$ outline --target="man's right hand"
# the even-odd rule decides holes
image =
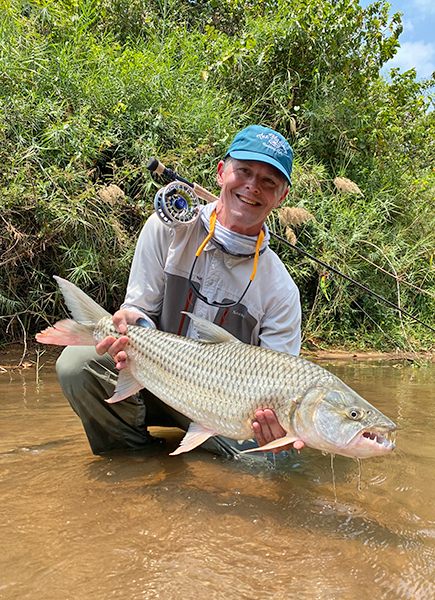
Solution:
[[[101,356],[107,352],[113,357],[116,363],[116,368],[120,370],[127,366],[127,356],[124,349],[129,340],[128,335],[123,335],[117,339],[113,336],[108,336],[96,345],[97,354]],[[140,316],[138,313],[132,312],[122,309],[113,314],[113,324],[120,334],[125,334],[127,331],[127,325],[135,325],[137,320]]]

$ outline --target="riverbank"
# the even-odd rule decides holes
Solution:
[[[7,345],[0,350],[0,373],[22,369],[33,369],[37,370],[49,368],[53,369],[56,361],[63,348],[54,346],[43,347],[32,342],[26,346],[16,343]],[[358,351],[353,351],[337,348],[330,349],[302,350],[301,357],[321,363],[328,361],[383,361],[417,363],[435,362],[435,352],[417,353],[400,351],[394,352]]]

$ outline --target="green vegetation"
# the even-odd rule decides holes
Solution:
[[[56,273],[75,282],[109,310],[116,310],[123,298],[136,237],[146,216],[152,211],[156,185],[144,167],[152,154],[169,166],[216,193],[215,168],[236,132],[250,123],[261,123],[278,129],[292,141],[296,156],[293,187],[285,205],[307,209],[316,219],[291,225],[299,246],[435,327],[435,208],[435,123],[432,94],[435,79],[418,82],[414,71],[379,76],[382,66],[397,50],[401,28],[400,15],[388,16],[388,3],[379,0],[363,10],[356,0],[295,0],[150,0],[1,0],[0,25],[0,343],[29,336],[65,313],[51,276]],[[387,307],[359,289],[288,248],[274,244],[302,292],[305,344],[385,349],[400,348],[421,350],[433,348],[433,333]],[[276,215],[270,222],[270,228],[284,235],[288,225]]]

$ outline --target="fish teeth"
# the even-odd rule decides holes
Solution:
[[[381,434],[371,431],[366,431],[361,435],[367,439],[369,439],[377,444],[381,444],[387,446],[392,446],[395,442],[395,432],[388,431],[383,434]]]
[[[388,431],[385,435],[386,438],[390,444],[395,444],[396,436],[396,432],[394,431]]]

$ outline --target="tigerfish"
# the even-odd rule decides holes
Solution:
[[[185,436],[173,455],[192,450],[213,435],[222,435],[239,440],[253,438],[252,422],[257,409],[272,409],[286,432],[285,436],[262,447],[264,451],[281,447],[300,439],[308,446],[324,452],[358,458],[389,454],[394,448],[395,424],[332,373],[310,361],[284,353],[243,343],[219,326],[190,313],[186,313],[193,321],[201,339],[192,339],[161,331],[151,327],[128,325],[127,333],[129,341],[125,349],[128,357],[128,367],[120,371],[114,394],[107,402],[118,402],[145,388],[192,421]],[[110,335],[116,338],[121,335],[114,327],[111,315],[71,282],[59,277],[55,277],[74,320],[63,320],[35,336],[39,343],[62,345],[93,345]]]

